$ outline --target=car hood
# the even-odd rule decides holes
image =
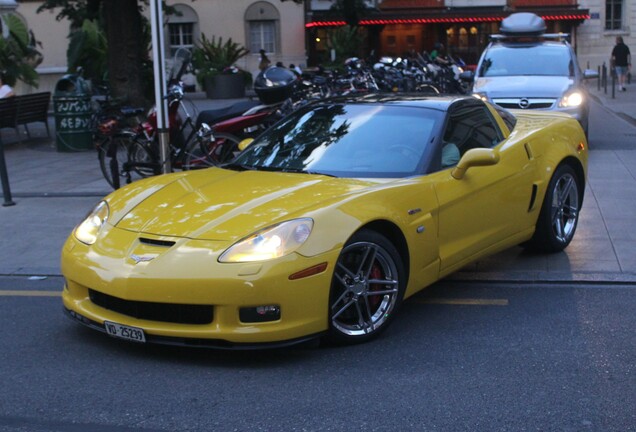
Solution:
[[[473,92],[478,93],[485,93],[491,99],[510,97],[540,97],[559,98],[574,84],[574,80],[570,77],[552,76],[502,76],[500,77],[493,77],[477,78],[474,83]]]
[[[354,193],[378,184],[374,181],[335,178],[317,175],[253,171],[238,172],[221,169],[210,169],[169,176],[161,176],[154,182],[149,183],[135,193],[122,189],[122,196],[113,195],[111,206],[116,214],[114,224],[119,228],[136,232],[162,236],[212,240],[237,240],[267,226],[305,215],[336,201],[344,199]],[[174,179],[168,182],[165,178]]]

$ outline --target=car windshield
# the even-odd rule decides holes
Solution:
[[[333,103],[300,109],[264,133],[232,162],[225,167],[232,169],[250,169],[274,171],[315,173],[343,177],[384,177],[391,178],[406,177],[418,173],[423,159],[432,140],[433,132],[443,117],[443,112],[432,109],[375,104],[351,104]]]
[[[574,76],[574,64],[566,45],[517,45],[507,44],[505,45],[494,45],[488,49],[479,71],[479,76],[488,77],[522,75],[555,76]]]

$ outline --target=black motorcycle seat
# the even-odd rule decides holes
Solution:
[[[196,121],[197,129],[202,123],[206,123],[211,126],[221,121],[226,120],[243,115],[243,113],[252,108],[261,104],[260,101],[246,100],[221,108],[201,111]]]

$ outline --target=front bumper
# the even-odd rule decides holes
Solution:
[[[175,244],[168,248],[140,243],[136,233],[112,228],[103,240],[89,247],[69,237],[62,251],[62,272],[66,281],[62,296],[64,306],[68,314],[77,321],[93,329],[104,331],[104,320],[143,329],[148,342],[155,343],[224,348],[245,348],[278,346],[301,342],[321,334],[328,329],[328,303],[333,265],[340,251],[335,250],[315,257],[303,257],[295,253],[269,262],[242,264],[222,264],[217,262],[217,256],[228,246],[219,242],[174,238]],[[210,322],[193,324],[188,321],[177,322],[168,320],[142,319],[121,310],[117,311],[95,304],[91,299],[90,290],[127,302],[181,306],[186,305],[208,305],[214,310]],[[280,307],[280,318],[274,321],[260,322],[242,322],[239,315],[240,308],[273,305]],[[324,262],[328,263],[327,269],[321,273],[291,281],[290,275]],[[131,255],[153,257],[148,261],[134,262]]]
[[[241,350],[270,349],[279,348],[304,343],[320,337],[326,332],[322,332],[316,334],[294,339],[279,342],[247,343],[234,343],[224,340],[218,339],[196,338],[169,337],[146,334],[146,339],[148,343],[196,348],[209,348],[227,350]],[[91,320],[81,315],[74,311],[64,308],[64,313],[72,320],[92,329],[106,334],[103,324]]]

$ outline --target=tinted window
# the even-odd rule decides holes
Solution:
[[[452,144],[457,147],[460,156],[470,149],[477,148],[492,148],[504,138],[487,108],[481,103],[474,103],[460,102],[454,104],[449,111],[449,116],[443,137],[443,148],[449,144]],[[450,166],[445,161],[442,166]]]
[[[493,45],[487,51],[477,74],[482,77],[487,77],[521,75],[566,76],[573,76],[575,67],[567,45]]]
[[[287,171],[306,171],[348,177],[403,177],[416,174],[429,145],[434,130],[443,117],[440,111],[421,108],[380,105],[332,104],[301,109],[264,133],[234,161],[234,166],[241,165],[245,168]]]
[[[513,114],[497,105],[493,105],[493,107],[497,112],[504,122],[508,128],[508,129],[511,133],[516,124],[517,120],[515,116]]]

